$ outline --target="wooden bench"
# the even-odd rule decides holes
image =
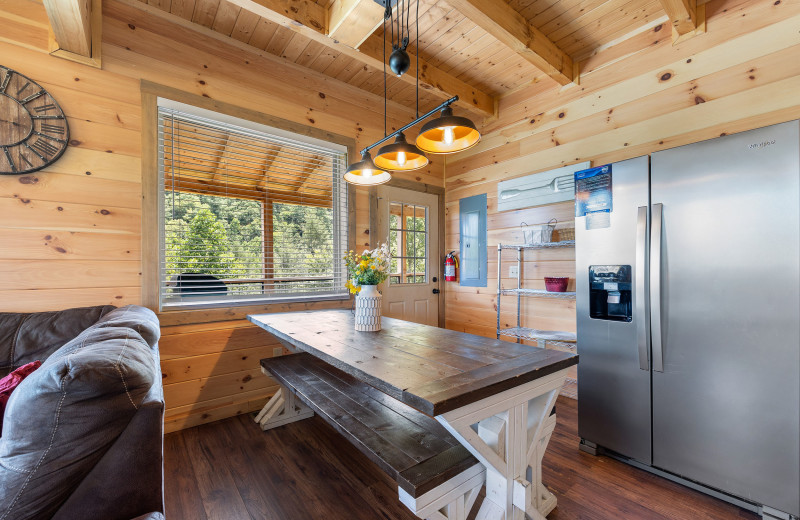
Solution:
[[[413,512],[424,518],[449,518],[448,507],[460,497],[461,503],[451,506],[470,509],[485,476],[483,466],[439,422],[377,389],[307,353],[300,353],[261,360],[262,371],[276,379],[283,389],[262,411],[256,419],[265,430],[312,415],[312,410],[327,422],[398,483],[400,498]]]

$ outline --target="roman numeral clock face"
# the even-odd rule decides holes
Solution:
[[[64,153],[69,141],[69,131],[66,117],[53,97],[35,82],[13,70],[0,66],[0,174],[14,175],[38,171],[53,163]]]

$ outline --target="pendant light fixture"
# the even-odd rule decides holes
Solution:
[[[397,134],[395,142],[384,146],[379,149],[374,161],[377,166],[388,170],[401,171],[410,171],[425,167],[429,164],[429,160],[424,154],[416,145],[407,142],[404,134],[401,132]]]
[[[452,109],[449,105],[443,108],[439,117],[425,124],[422,128],[416,140],[417,147],[426,152],[438,154],[448,154],[463,151],[477,144],[481,140],[481,135],[471,120],[467,118],[453,115]]]
[[[474,123],[468,118],[454,115],[451,106],[459,97],[452,97],[424,115],[419,116],[419,36],[417,28],[416,69],[416,119],[390,134],[387,134],[386,29],[386,21],[391,19],[393,52],[389,62],[393,72],[399,77],[410,68],[410,61],[406,52],[409,38],[408,22],[410,14],[410,0],[405,0],[405,23],[403,23],[403,11],[398,8],[398,41],[395,45],[394,19],[390,0],[383,0],[386,10],[383,35],[384,43],[384,137],[361,150],[362,159],[348,167],[344,177],[347,182],[360,185],[376,185],[385,183],[391,180],[390,171],[412,171],[426,166],[430,163],[424,152],[440,154],[449,154],[468,149],[479,142],[481,135]],[[416,144],[408,143],[403,132],[441,111],[440,116],[424,125],[416,140]],[[395,142],[381,147],[373,162],[369,150],[386,142],[395,137]],[[416,13],[416,24],[418,29],[419,16],[417,0]]]
[[[410,171],[422,168],[429,164],[429,160],[416,145],[407,142],[404,134],[401,130],[397,135],[395,142],[384,146],[380,148],[375,158],[375,162],[379,167],[396,171]],[[405,53],[409,39],[409,30],[408,21],[410,14],[410,0],[406,0],[406,16],[405,29],[403,30],[402,17],[402,10],[398,18],[400,27],[399,32],[402,46],[399,48],[392,42],[394,50],[390,59],[390,66],[396,74],[392,61],[398,51],[402,51],[408,61],[408,57]],[[417,52],[416,83],[416,116],[419,117],[419,83],[418,50]],[[418,22],[418,1],[416,11],[416,36],[417,48],[419,43]],[[394,21],[391,22],[393,37],[394,41]],[[407,66],[398,76],[407,70]],[[386,13],[391,17],[391,10]],[[384,49],[386,47],[384,40]]]
[[[352,184],[369,186],[383,184],[391,180],[391,174],[375,165],[368,150],[361,151],[362,160],[349,166],[344,176],[344,180]]]

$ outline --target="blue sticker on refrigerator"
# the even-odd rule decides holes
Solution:
[[[610,227],[610,214],[613,209],[612,176],[612,166],[610,164],[576,172],[574,176],[575,180],[575,201],[576,217],[586,216],[586,229],[589,230],[606,228]]]

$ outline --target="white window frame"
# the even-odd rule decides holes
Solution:
[[[286,303],[340,300],[347,300],[351,298],[344,285],[348,275],[342,257],[348,248],[349,240],[348,189],[343,179],[333,179],[333,257],[334,287],[332,291],[303,294],[279,296],[253,295],[249,297],[208,297],[175,301],[165,301],[162,291],[163,279],[166,270],[165,253],[165,197],[167,192],[164,175],[164,156],[162,147],[158,144],[157,161],[157,172],[158,198],[157,196],[159,245],[158,252],[158,303],[160,311],[180,310],[237,306],[282,304]],[[156,109],[164,108],[174,110],[227,125],[232,125],[336,152],[343,153],[347,158],[349,150],[347,146],[323,140],[202,108],[158,96]],[[158,126],[159,142],[162,129],[160,123]]]

